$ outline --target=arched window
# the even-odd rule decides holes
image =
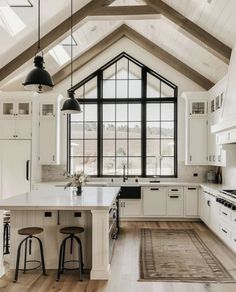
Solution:
[[[177,176],[177,86],[125,53],[122,53],[107,64],[73,87],[83,110],[83,114],[73,114],[69,117],[68,134],[68,171],[73,172],[81,170],[91,176],[121,176],[125,165],[128,176],[155,176],[166,177]]]

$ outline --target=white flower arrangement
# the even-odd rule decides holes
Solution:
[[[83,185],[88,179],[88,176],[84,174],[84,172],[80,171],[82,172],[76,172],[73,174],[67,173],[65,174],[67,178],[70,181],[66,184],[65,188],[70,187],[79,187]]]

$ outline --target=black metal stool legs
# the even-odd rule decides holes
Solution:
[[[8,254],[10,253],[9,250],[9,241],[10,229],[10,225],[7,221],[7,223],[4,223],[4,227],[3,242],[3,252],[4,254]]]
[[[41,240],[37,237],[33,237],[37,239],[39,244],[41,257],[41,261],[43,273],[43,275],[47,276],[45,266],[44,256],[43,247]]]

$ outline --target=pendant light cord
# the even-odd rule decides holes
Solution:
[[[71,88],[73,85],[73,40],[72,42],[73,38],[73,0],[71,0]]]
[[[41,9],[40,0],[38,0],[38,48],[37,52],[40,52],[40,48],[41,50],[40,45],[40,39],[41,35],[40,26],[40,11]]]

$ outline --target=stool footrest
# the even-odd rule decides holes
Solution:
[[[78,270],[81,266],[81,264],[79,260],[68,260],[63,262],[65,263],[63,264],[72,263],[80,263],[80,265],[79,266],[75,268],[71,268],[63,267],[64,270]]]
[[[35,270],[41,267],[42,267],[42,265],[41,261],[37,260],[27,260],[26,263],[36,263],[40,264],[35,267],[31,268],[26,268],[25,270],[23,269],[18,269],[21,271],[28,271]]]

